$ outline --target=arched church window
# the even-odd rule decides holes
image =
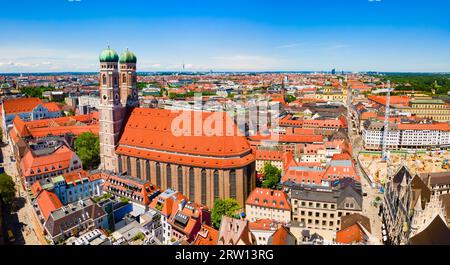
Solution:
[[[214,194],[214,198],[215,200],[219,198],[219,174],[218,170],[214,170],[213,182],[214,186],[213,184]]]
[[[230,197],[231,198],[236,199],[236,172],[234,169],[230,171],[229,175],[229,179],[230,185],[229,184],[230,191],[229,189]]]
[[[170,164],[167,164],[166,167],[166,183],[167,187],[165,188],[171,188],[172,186],[172,175],[171,168]]]
[[[201,201],[203,205],[206,205],[207,197],[207,191],[206,193],[207,187],[207,177],[206,170],[204,169],[202,169],[201,174]]]
[[[179,190],[182,194],[183,192],[183,173],[182,166],[178,166],[177,172],[178,182],[178,192]]]
[[[106,76],[104,73],[102,76],[102,84],[105,85],[106,85]]]
[[[159,162],[157,162],[156,165],[156,185],[159,187],[161,187],[161,167]]]
[[[190,168],[189,171],[189,199],[192,201],[196,200],[195,199],[195,177],[194,168]]]

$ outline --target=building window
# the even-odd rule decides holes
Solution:
[[[165,188],[171,188],[172,186],[172,175],[171,168],[170,164],[167,164],[166,167],[166,183],[167,187]]]
[[[127,174],[130,175],[131,173],[131,158],[129,157],[127,157]]]
[[[178,166],[177,172],[178,184],[178,192],[179,190],[182,194],[183,192],[183,173],[182,166]]]
[[[104,73],[102,76],[102,84],[105,85],[106,85],[106,76]]]
[[[141,177],[141,168],[140,159],[136,159],[136,177],[140,179]]]
[[[121,82],[126,83],[126,76],[127,75],[123,74],[123,81]]]
[[[148,160],[146,160],[146,170],[147,178],[145,179],[149,180],[151,179],[150,170],[150,161]]]
[[[230,171],[229,175],[230,189],[229,194],[230,192],[230,198],[236,199],[236,172],[234,169]]]
[[[159,187],[161,187],[161,169],[160,164],[158,161],[156,164],[156,185]]]
[[[253,170],[251,169],[254,167],[250,166],[247,166],[246,180],[247,182],[247,195],[249,195],[252,191],[252,174]]]
[[[118,165],[119,173],[122,173],[123,168],[121,167],[123,166],[122,163],[122,157],[120,156],[118,156]]]
[[[213,176],[214,192],[214,198],[215,200],[218,199],[220,194],[219,189],[219,174],[218,170],[214,170]]]
[[[189,171],[189,199],[192,201],[194,201],[195,197],[195,177],[194,168],[190,168]]]
[[[202,169],[201,174],[201,203],[204,205],[206,205],[207,195],[207,188],[206,190],[207,185],[207,181],[206,170],[204,169]]]

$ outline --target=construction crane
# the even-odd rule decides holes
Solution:
[[[387,162],[389,158],[389,155],[387,151],[387,142],[389,126],[390,108],[390,99],[391,87],[390,80],[388,80],[387,83],[387,89],[386,102],[385,113],[384,128],[382,142],[382,160]]]

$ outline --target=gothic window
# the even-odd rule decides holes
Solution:
[[[247,183],[247,195],[249,195],[251,193],[252,189],[252,168],[253,170],[252,166],[247,166],[247,173],[246,177]]]
[[[106,76],[104,73],[102,76],[102,84],[105,85],[106,85]]]
[[[219,174],[218,170],[215,170],[214,173],[213,180],[214,184],[213,182],[214,194],[214,198],[215,200],[218,199],[220,194],[219,189]]]
[[[171,168],[170,164],[167,164],[166,169],[166,188],[170,188],[172,187],[172,183]]]
[[[230,191],[229,189],[230,197],[231,198],[236,199],[236,172],[234,169],[230,171],[229,175],[229,179],[230,185],[229,184]]]
[[[194,201],[195,197],[195,177],[194,168],[190,168],[189,171],[189,199],[192,201]]]
[[[122,161],[122,157],[120,156],[118,156],[118,165],[119,173],[122,173],[123,168]]]
[[[201,203],[204,205],[206,205],[207,195],[206,186],[207,188],[207,181],[206,170],[204,169],[202,169],[201,174]]]
[[[140,159],[136,159],[136,177],[140,179],[141,177],[141,168]]]
[[[159,187],[161,187],[161,169],[160,164],[158,161],[156,164],[156,185]]]
[[[152,179],[150,177],[150,161],[148,160],[146,160],[146,177],[147,175],[146,179],[148,180]]]
[[[178,184],[178,190],[179,192],[183,193],[183,173],[182,166],[178,166],[177,172]]]
[[[122,76],[123,81],[122,79],[122,83],[126,83],[126,76],[124,73]]]
[[[130,175],[131,173],[131,161],[130,157],[127,157],[127,174]]]

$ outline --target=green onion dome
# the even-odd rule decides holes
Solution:
[[[135,54],[127,49],[127,50],[120,55],[120,59],[119,62],[122,63],[135,63],[137,62],[137,58]]]
[[[108,48],[102,51],[99,57],[101,63],[102,62],[117,62],[119,59],[119,57],[116,51],[115,51],[108,46]]]

